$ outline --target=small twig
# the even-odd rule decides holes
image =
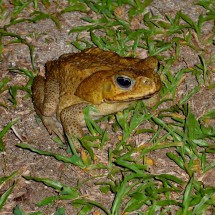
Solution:
[[[22,142],[24,142],[23,138],[21,137],[14,126],[12,126],[11,129],[14,133],[17,138]]]

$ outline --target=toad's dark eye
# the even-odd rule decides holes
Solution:
[[[133,85],[134,81],[130,78],[126,76],[124,76],[120,75],[122,76],[116,76],[116,82],[119,87],[124,89],[128,89]]]

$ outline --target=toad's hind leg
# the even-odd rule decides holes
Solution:
[[[60,123],[57,120],[55,115],[51,116],[46,116],[41,113],[43,113],[42,109],[43,109],[45,86],[45,81],[44,77],[40,76],[36,76],[33,82],[32,87],[32,96],[35,109],[37,114],[38,114],[46,128],[50,134],[55,133],[63,142],[65,141]]]
[[[76,148],[79,152],[81,148],[80,145],[80,144],[76,138],[79,137],[83,137],[84,133],[83,132],[82,127],[85,126],[85,122],[84,117],[83,110],[87,105],[87,103],[81,103],[79,104],[73,105],[64,109],[61,113],[61,122],[63,126],[65,132],[72,140]]]

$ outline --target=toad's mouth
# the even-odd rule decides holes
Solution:
[[[146,95],[140,96],[129,96],[126,98],[121,99],[113,98],[108,98],[104,99],[104,102],[109,103],[125,102],[140,100],[148,99],[155,95],[155,93],[156,95],[158,91],[155,92],[151,93],[150,93]]]

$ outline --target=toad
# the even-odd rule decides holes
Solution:
[[[73,139],[76,137],[83,137],[82,127],[86,126],[82,110],[89,104],[93,105],[98,110],[97,112],[91,111],[90,115],[92,119],[97,119],[102,116],[118,112],[130,106],[134,100],[145,100],[147,104],[151,103],[149,98],[155,96],[161,87],[161,81],[159,75],[156,73],[158,62],[155,57],[149,57],[144,60],[130,57],[121,57],[116,53],[109,51],[104,51],[98,48],[94,47],[78,53],[64,54],[58,60],[48,61],[46,67],[45,77],[39,75],[35,77],[32,87],[33,101],[35,109],[49,133],[55,132],[61,139],[64,139],[60,127],[59,123],[61,124],[65,133]]]

